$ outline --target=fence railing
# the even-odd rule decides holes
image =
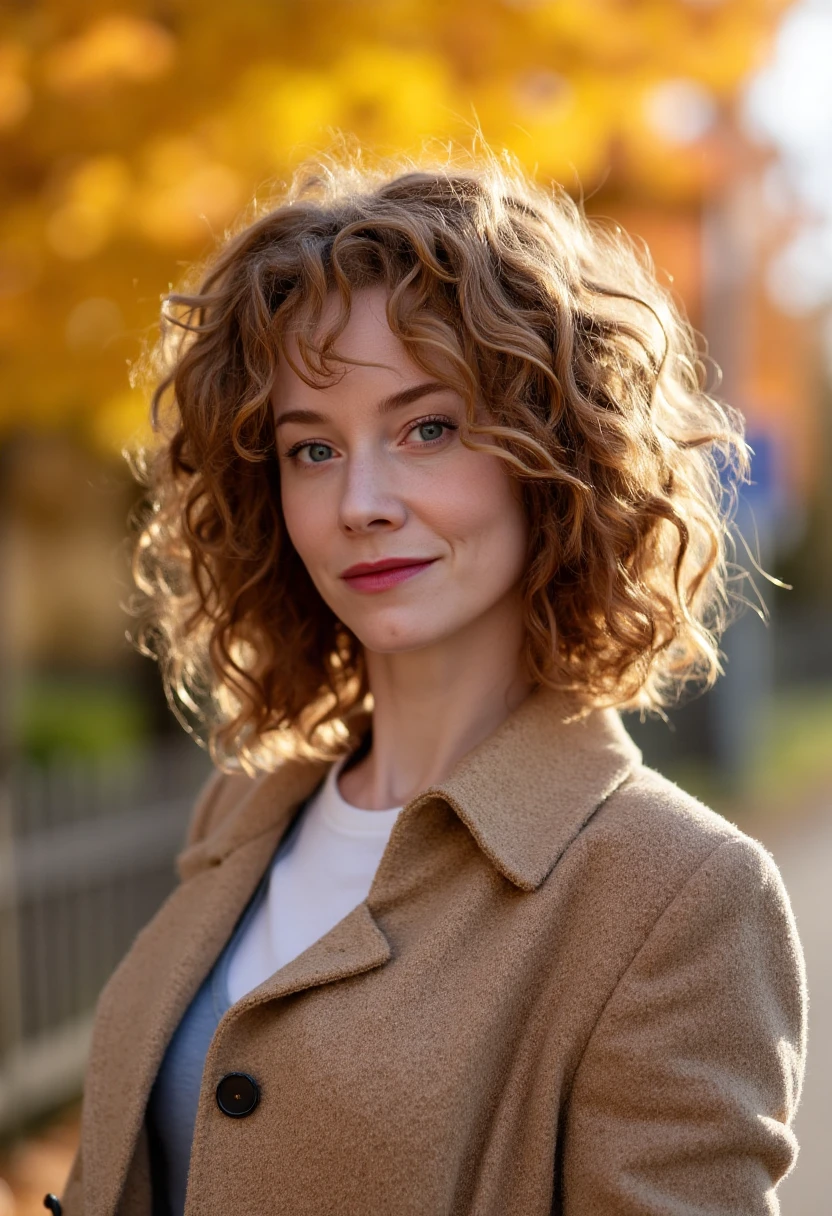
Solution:
[[[173,859],[182,846],[193,797],[210,769],[206,756],[194,747],[178,744],[100,761],[69,757],[46,768],[17,767],[0,793],[0,1135],[76,1096],[80,1092],[96,998],[134,939],[176,884]]]

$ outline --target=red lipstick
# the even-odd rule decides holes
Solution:
[[[436,559],[432,558],[427,559],[415,558],[397,558],[383,559],[377,562],[361,562],[347,568],[341,576],[352,589],[364,592],[382,591],[399,583],[427,569]]]

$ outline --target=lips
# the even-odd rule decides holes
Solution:
[[[412,558],[397,558],[385,559],[372,563],[368,562],[358,563],[348,568],[342,573],[341,577],[347,579],[363,575],[377,574],[385,571],[423,565],[431,562],[436,559],[416,557]]]
[[[350,591],[363,595],[382,593],[388,591],[402,583],[418,577],[439,559],[433,558],[422,559],[416,558],[392,558],[373,563],[359,563],[349,568],[341,577]]]

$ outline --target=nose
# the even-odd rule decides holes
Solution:
[[[407,517],[407,509],[401,497],[394,463],[377,451],[368,450],[351,457],[347,464],[339,507],[339,524],[343,531],[350,533],[377,530],[394,529],[402,527]]]

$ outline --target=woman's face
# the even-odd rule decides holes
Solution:
[[[462,398],[432,379],[414,363],[386,322],[384,289],[356,292],[347,328],[337,342],[338,353],[380,365],[371,367],[343,364],[343,376],[325,388],[310,388],[282,359],[273,389],[283,511],[289,535],[323,600],[369,651],[388,654],[444,643],[495,613],[505,614],[506,598],[515,592],[524,568],[528,529],[516,485],[499,456],[467,450],[460,442],[458,428],[465,416]],[[362,576],[351,569],[359,564],[386,562],[389,558],[410,563],[409,567]],[[321,322],[325,326],[336,304],[332,299]],[[289,347],[294,361],[301,365],[296,348]]]

